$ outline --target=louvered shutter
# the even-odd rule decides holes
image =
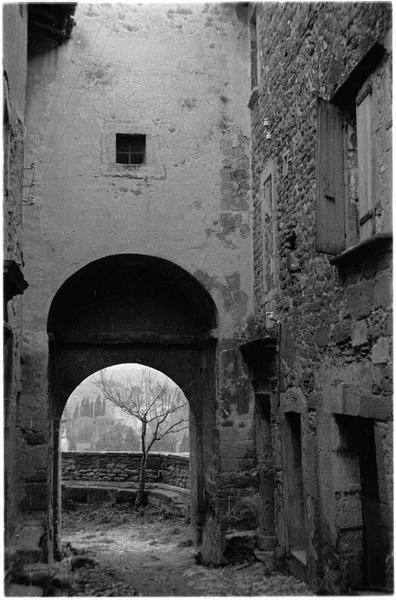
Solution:
[[[344,182],[343,137],[343,130],[342,111],[334,104],[318,98],[318,121],[316,178],[317,192],[317,247],[318,251],[334,254],[342,252],[345,248],[345,215]]]

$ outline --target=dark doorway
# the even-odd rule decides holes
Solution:
[[[304,495],[302,454],[301,431],[301,417],[299,413],[294,413],[290,412],[285,414],[286,421],[284,450],[285,464],[287,507],[287,519],[288,525],[289,547],[292,554],[302,562],[306,563],[306,525]]]
[[[274,535],[274,466],[273,451],[271,435],[271,393],[255,393],[255,425],[257,468],[259,479],[259,486],[260,504],[258,516],[258,545],[263,550],[268,550],[273,548],[275,540]]]
[[[371,419],[356,417],[343,416],[338,418],[342,442],[343,460],[354,463],[354,470],[357,485],[360,485],[361,537],[361,546],[356,548],[356,554],[361,559],[360,580],[356,580],[356,587],[361,587],[369,589],[386,588],[386,562],[389,551],[389,534],[380,495],[375,438],[375,422]],[[353,471],[351,466],[347,472]]]
[[[385,533],[380,504],[374,433],[374,425],[372,420],[359,419],[357,435],[359,447],[359,455],[361,482],[362,512],[363,518],[364,566],[363,571],[368,585],[385,586],[385,562],[388,551],[388,545]]]

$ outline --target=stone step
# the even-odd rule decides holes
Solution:
[[[40,588],[46,596],[51,595],[62,595],[54,592],[57,590],[64,590],[68,588],[71,582],[70,575],[72,567],[72,561],[68,558],[51,565],[41,562],[24,565],[21,571],[15,573],[12,584],[30,588]]]
[[[133,502],[137,491],[137,484],[130,484],[114,482],[99,482],[93,483],[84,481],[78,482],[73,482],[67,481],[63,487],[62,492],[62,500],[73,500],[77,502],[96,502],[111,501],[115,500],[117,503],[128,502]],[[190,500],[190,490],[162,483],[153,483],[146,486],[146,492],[152,500],[157,499],[165,504],[175,503],[188,505]]]
[[[265,551],[257,549],[253,549],[253,553],[256,559],[260,562],[268,569],[274,569],[273,551]]]
[[[276,543],[277,539],[274,535],[270,535],[262,533],[262,531],[258,531],[257,536],[257,545],[259,549],[265,551],[269,551],[275,548]]]
[[[38,563],[25,564],[21,572],[15,575],[15,583],[31,586],[38,586],[44,588],[48,582],[54,574],[54,570],[47,563],[37,562]]]
[[[247,530],[241,531],[235,530],[227,533],[224,537],[224,556],[231,561],[235,558],[238,558],[244,555],[252,555],[254,548],[255,550],[257,539],[257,535],[255,530]]]
[[[42,588],[37,586],[31,586],[16,584],[11,584],[5,589],[6,596],[15,597],[42,597],[44,593]]]
[[[40,543],[45,532],[43,524],[39,521],[33,520],[24,523],[18,532],[15,537],[15,552],[22,564],[36,563],[41,561],[43,558],[43,552]]]

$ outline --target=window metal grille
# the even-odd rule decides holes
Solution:
[[[141,134],[124,134],[116,133],[116,162],[123,164],[144,164],[145,160],[146,142],[146,136]]]

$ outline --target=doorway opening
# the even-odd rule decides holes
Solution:
[[[255,392],[255,429],[256,445],[257,467],[259,479],[259,484],[260,506],[258,514],[258,544],[261,550],[271,550],[274,546],[275,541],[274,487],[274,462],[271,432],[271,393]]]
[[[300,413],[289,412],[285,414],[285,442],[284,446],[286,485],[287,509],[288,532],[290,553],[302,563],[306,565],[306,524],[304,494],[301,429],[301,417]]]
[[[351,582],[354,588],[373,589],[386,589],[389,585],[386,566],[390,549],[390,528],[386,513],[387,509],[386,503],[381,500],[375,438],[375,423],[373,419],[343,415],[336,418],[339,430],[339,446],[336,452],[339,470],[339,480],[337,500],[337,508],[339,532],[339,552],[342,557],[341,568],[345,579]]]
[[[167,522],[163,522],[163,514],[179,524],[178,531],[187,540],[191,539],[188,524],[190,497],[189,438],[189,407],[187,398],[176,384],[161,372],[138,364],[122,364],[108,367],[88,377],[73,391],[66,404],[60,424],[60,445],[62,480],[62,518],[61,535],[63,548],[71,546],[76,550],[88,548],[95,555],[111,549],[113,556],[120,552],[119,541],[128,530],[131,551],[138,538],[142,555],[152,550],[153,536],[152,526],[157,520],[156,535],[167,534]],[[104,533],[107,544],[103,550]]]

